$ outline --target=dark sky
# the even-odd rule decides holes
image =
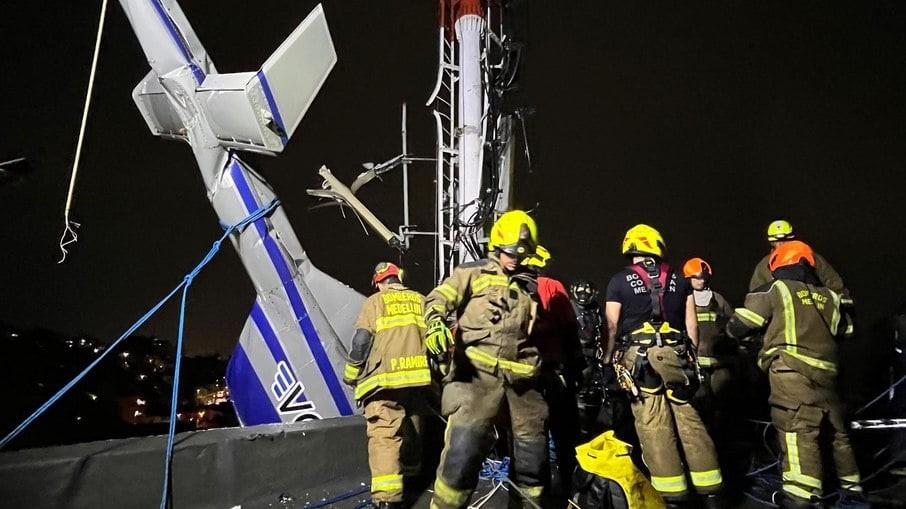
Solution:
[[[713,262],[716,286],[739,304],[754,263],[767,252],[763,229],[773,217],[784,216],[841,271],[856,297],[864,325],[887,315],[904,302],[903,170],[906,159],[906,7],[897,2],[720,2],[650,5],[599,1],[529,2],[522,94],[537,112],[528,122],[533,173],[522,164],[517,183],[518,205],[537,208],[542,238],[557,258],[554,273],[567,281],[586,275],[601,284],[623,265],[618,250],[624,231],[639,221],[662,230],[675,263],[697,254]],[[25,327],[42,326],[112,339],[175,284],[221,234],[188,146],[152,138],[130,98],[131,88],[147,73],[147,64],[117,2],[111,2],[75,200],[75,219],[84,225],[67,263],[57,266],[57,244],[100,2],[32,2],[3,13],[0,32],[4,34],[0,158],[27,154],[36,168],[26,181],[0,189],[0,319]],[[394,253],[333,210],[307,210],[314,202],[303,191],[320,183],[315,171],[324,163],[349,183],[364,162],[387,159],[399,151],[399,104],[410,104],[410,150],[430,156],[434,143],[432,121],[424,104],[436,74],[435,2],[406,0],[361,2],[329,0],[324,5],[340,61],[282,156],[246,158],[273,184],[314,264],[365,292],[373,263]],[[316,3],[309,1],[183,0],[183,8],[222,73],[255,70]],[[235,252],[227,248],[192,287],[187,331],[189,352],[231,352],[253,299],[253,290]],[[363,190],[362,197],[390,225],[400,220],[397,180]],[[430,226],[431,167],[413,168],[416,219]],[[404,259],[419,290],[429,289],[431,268],[426,244]],[[176,329],[174,305],[142,331],[172,338]]]

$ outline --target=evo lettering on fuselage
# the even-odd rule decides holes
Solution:
[[[289,419],[296,422],[321,419],[322,417],[316,410],[315,403],[307,399],[304,393],[304,384],[296,378],[285,362],[279,361],[274,383],[271,387],[273,395],[280,403],[278,409],[281,415],[299,414]]]

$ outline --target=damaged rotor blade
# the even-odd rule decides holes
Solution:
[[[403,250],[403,243],[399,237],[393,233],[356,197],[351,189],[338,180],[326,166],[322,166],[318,173],[324,178],[324,189],[306,191],[309,195],[341,201],[355,213],[363,226],[367,225],[391,246],[399,250]]]

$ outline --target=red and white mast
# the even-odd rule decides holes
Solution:
[[[495,44],[499,46],[503,37],[500,19],[503,9],[490,5],[500,3],[487,0],[440,0],[439,31],[438,35],[439,57],[437,80],[427,104],[433,107],[437,133],[436,166],[436,223],[437,239],[435,255],[436,277],[442,280],[457,264],[481,257],[486,217],[495,208],[492,195],[490,206],[482,202],[486,199],[483,189],[488,176],[483,174],[485,147],[489,127],[488,122],[490,66],[487,47]],[[496,118],[490,128],[497,129]]]
[[[483,137],[482,120],[485,101],[485,93],[482,83],[482,41],[486,26],[479,0],[464,0],[458,3],[457,17],[454,25],[459,52],[458,59],[459,74],[458,91],[458,153],[457,192],[458,217],[461,224],[469,224],[477,218],[482,182],[482,173]],[[474,259],[466,249],[460,253],[460,262]]]

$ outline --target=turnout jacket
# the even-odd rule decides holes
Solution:
[[[348,384],[355,386],[355,399],[361,400],[385,389],[425,386],[431,384],[431,375],[428,365],[424,343],[425,325],[423,317],[424,296],[399,284],[391,284],[388,289],[373,294],[365,302],[355,324],[357,332],[353,342],[351,357],[345,368],[344,379]]]
[[[816,262],[815,271],[819,279],[823,285],[838,294],[846,294],[842,278],[826,259],[818,253],[814,253],[815,261]],[[772,282],[774,279],[769,267],[770,252],[756,266],[749,284],[749,291],[752,292],[764,285]]]
[[[766,371],[775,359],[782,357],[785,365],[819,385],[828,387],[832,385],[837,372],[837,349],[834,337],[841,322],[840,295],[828,288],[790,279],[781,278],[748,294],[745,301],[745,307],[737,309],[726,330],[733,337],[740,338],[760,329],[765,328],[763,345],[759,354],[758,365]]]
[[[539,351],[530,335],[537,309],[537,280],[534,274],[527,272],[506,275],[496,255],[492,255],[488,258],[464,264],[457,267],[447,279],[428,294],[425,301],[425,322],[454,316],[458,322],[456,348],[461,350],[476,369],[495,375],[500,373],[508,380],[535,377],[540,363]]]
[[[707,367],[717,362],[716,357],[733,353],[725,332],[726,325],[734,313],[733,309],[722,295],[712,290],[693,291],[696,307],[696,312],[698,327],[698,356],[700,365]]]

